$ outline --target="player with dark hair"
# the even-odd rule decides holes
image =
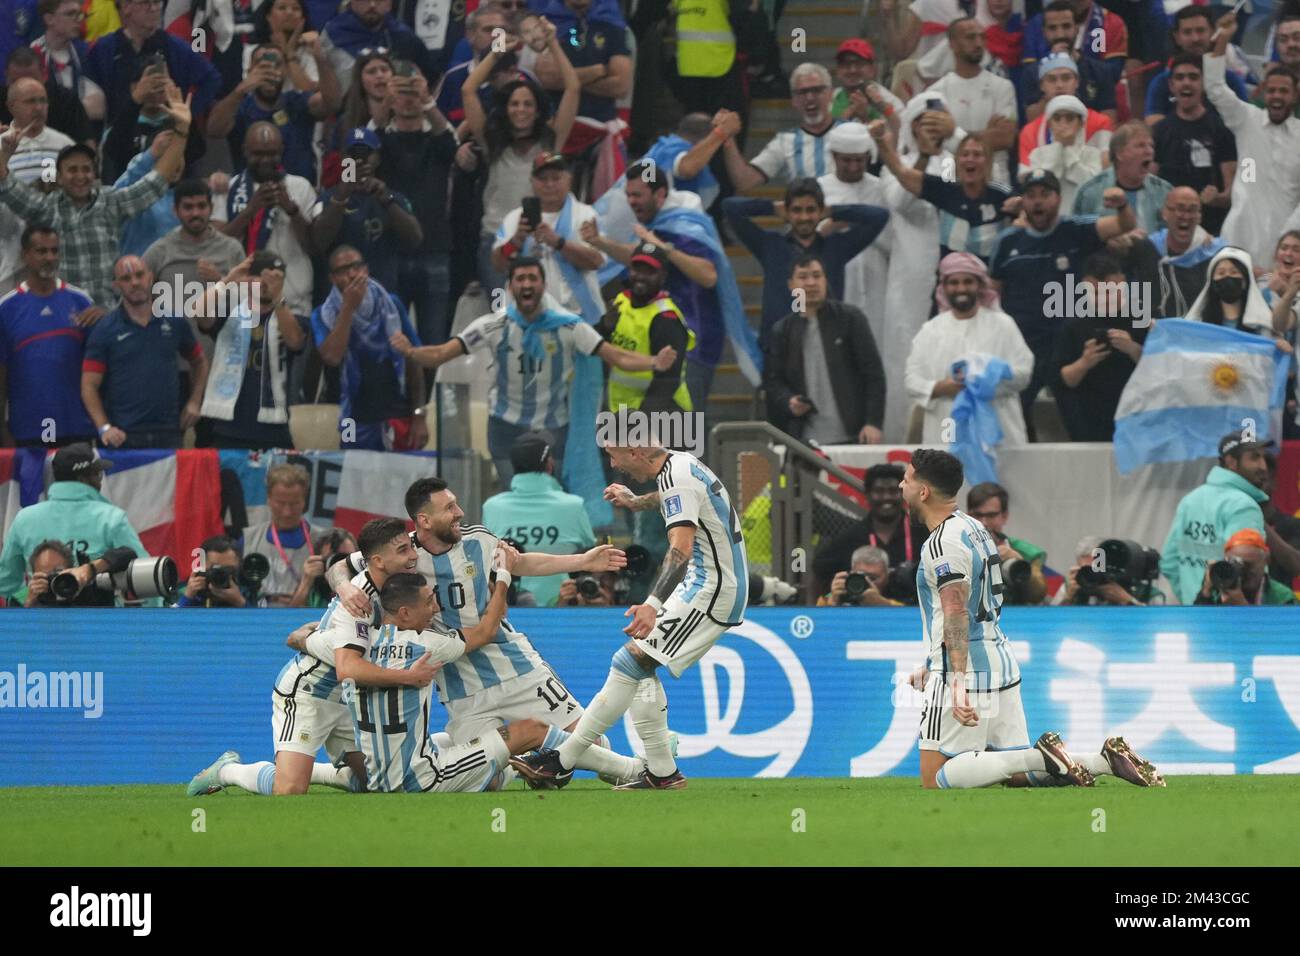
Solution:
[[[446,731],[457,745],[466,743],[516,719],[535,719],[551,726],[544,746],[559,747],[584,711],[525,635],[502,618],[492,640],[448,664],[435,679],[448,716]],[[488,572],[498,548],[509,547],[483,525],[463,525],[465,514],[444,479],[432,477],[416,480],[407,491],[404,505],[415,528],[408,536],[417,557],[415,569],[425,577],[433,591],[441,622],[447,629],[463,631],[479,624],[489,612]],[[581,554],[555,555],[534,551],[518,555],[512,570],[516,576],[534,576],[581,571],[600,573],[619,570],[626,565],[625,553],[609,545],[599,545]],[[353,615],[366,606],[367,595],[354,576],[364,568],[365,553],[356,552],[327,571],[327,580]],[[593,771],[611,783],[636,779],[645,765],[641,760],[610,752],[603,742],[589,751],[580,768]]]
[[[1070,753],[1058,734],[1048,731],[1031,748],[1019,690],[1021,675],[1009,642],[999,623],[1003,586],[1000,557],[992,536],[979,521],[959,510],[955,501],[965,479],[961,461],[946,451],[923,449],[914,453],[900,486],[911,513],[921,517],[930,531],[916,575],[924,636],[930,650],[925,664],[911,678],[912,686],[927,695],[920,727],[921,782],[924,788],[973,788],[1001,784],[1016,786],[1093,786],[1095,775],[1112,774],[1138,786],[1165,786],[1155,767],[1136,754],[1120,736],[1107,739],[1099,754]]]
[[[359,552],[367,562],[352,582],[365,596],[361,612],[355,616],[335,597],[318,623],[305,624],[291,634],[286,644],[300,652],[283,667],[272,690],[276,761],[242,765],[238,752],[228,751],[190,781],[187,793],[191,796],[213,793],[231,784],[262,795],[305,794],[311,782],[348,790],[364,789],[365,764],[355,742],[351,715],[343,699],[344,682],[350,678],[358,685],[420,688],[430,683],[438,669],[426,655],[398,673],[376,665],[365,659],[371,647],[371,629],[380,626],[382,615],[377,594],[390,574],[415,570],[417,557],[403,520],[396,518],[378,518],[366,523],[358,539]],[[314,756],[323,745],[334,764],[314,764]]]

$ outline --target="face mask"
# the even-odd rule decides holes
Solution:
[[[1211,288],[1220,300],[1232,303],[1240,301],[1245,291],[1243,280],[1237,277],[1226,277],[1213,280]]]

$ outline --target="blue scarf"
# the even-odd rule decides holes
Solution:
[[[397,56],[391,35],[402,31],[403,25],[390,14],[386,17],[379,30],[371,30],[349,9],[330,20],[325,31],[335,46],[354,56],[362,49],[383,47],[389,49],[390,55]]]
[[[543,333],[550,332],[575,324],[581,320],[578,316],[558,310],[545,309],[531,322],[524,318],[515,304],[511,303],[507,308],[506,313],[508,319],[520,327],[523,333],[522,346],[527,355],[536,361],[543,362],[548,358],[542,338]]]
[[[1207,244],[1194,245],[1181,255],[1168,260],[1171,265],[1181,268],[1195,267],[1211,259],[1222,249],[1226,247],[1226,243],[1222,239],[1216,238],[1211,243]],[[1162,260],[1168,257],[1167,241],[1168,237],[1168,228],[1149,235],[1149,239]]]
[[[707,246],[717,273],[717,282],[714,289],[726,332],[732,344],[741,371],[753,385],[758,386],[762,379],[762,355],[759,349],[757,335],[748,322],[733,270],[713,221],[707,214],[679,207],[661,210],[649,226],[650,230],[670,241],[670,234],[681,235]]]
[[[997,480],[995,447],[1002,441],[1003,433],[992,403],[998,384],[1014,375],[1007,362],[990,357],[985,364],[973,359],[968,365],[964,388],[957,394],[950,413],[957,426],[956,437],[948,450],[963,463],[967,479],[972,485]]]
[[[387,354],[387,361],[391,364],[401,393],[405,395],[406,387],[405,378],[406,360],[389,345],[390,336],[403,331],[402,317],[396,304],[384,288],[372,278],[368,282],[366,294],[353,316],[350,337],[364,345],[364,351],[369,355]],[[359,383],[358,354],[349,346],[341,372],[341,413],[345,418],[351,414],[352,392]],[[335,286],[320,308],[320,319],[327,329],[335,329],[342,303],[341,292]]]

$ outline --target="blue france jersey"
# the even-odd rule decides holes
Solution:
[[[696,528],[692,554],[686,575],[673,594],[696,608],[706,604],[708,617],[719,625],[732,626],[742,623],[747,602],[748,566],[740,523],[726,490],[719,479],[694,456],[683,452],[670,452],[657,477],[661,513],[667,529],[688,523]]]
[[[498,539],[484,526],[462,525],[462,540],[444,554],[434,555],[421,545],[415,531],[409,533],[418,555],[417,571],[424,576],[434,591],[439,620],[449,629],[462,630],[472,627],[479,622],[490,599],[488,580]],[[544,666],[544,662],[524,634],[503,620],[493,641],[443,669],[436,678],[442,703],[463,699]],[[353,571],[362,567],[359,551],[348,557]]]
[[[368,790],[376,792],[423,791],[413,767],[422,760],[435,764],[438,749],[431,739],[432,684],[421,687],[358,687],[349,702],[357,747],[365,756]],[[464,635],[434,623],[426,631],[399,630],[392,624],[382,625],[375,633],[366,658],[376,666],[393,669],[408,669],[428,652],[434,661],[453,662],[464,656]]]
[[[285,664],[278,676],[275,685],[276,692],[286,697],[302,695],[341,703],[344,699],[344,687],[337,676],[334,653],[340,647],[354,647],[364,653],[368,650],[370,628],[379,627],[382,618],[377,589],[367,572],[362,571],[351,581],[372,599],[372,616],[369,622],[359,621],[342,607],[337,597],[332,599],[321,618],[318,628],[306,640],[307,651],[298,654]]]
[[[943,640],[944,614],[939,597],[940,588],[964,580],[970,588],[967,604],[969,644],[968,672],[976,675],[968,686],[972,689],[1005,688],[1019,681],[1020,673],[1008,640],[999,623],[1004,588],[996,543],[981,522],[957,510],[932,531],[923,547],[917,573],[918,599],[928,651],[928,665],[931,671],[945,674],[948,669],[947,651]]]

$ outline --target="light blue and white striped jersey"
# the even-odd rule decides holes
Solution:
[[[816,178],[835,171],[833,158],[827,140],[830,130],[839,125],[838,121],[820,135],[815,135],[799,127],[777,132],[758,155],[751,160],[751,164],[763,172],[770,182],[787,182],[806,177]]]
[[[917,573],[918,602],[922,618],[924,636],[929,648],[928,665],[931,671],[943,675],[948,671],[948,661],[943,639],[944,615],[938,591],[946,585],[960,581],[968,582],[969,589],[967,607],[969,626],[968,672],[975,675],[968,687],[977,690],[1011,687],[1021,679],[1018,664],[999,622],[1004,589],[1000,559],[994,539],[981,522],[958,509],[932,531],[923,546]]]
[[[496,313],[477,318],[457,336],[467,353],[476,349],[488,352],[493,357],[492,376],[488,402],[491,416],[520,427],[557,429],[569,423],[569,391],[574,372],[574,354],[591,355],[604,341],[592,326],[582,321],[541,333],[547,358],[540,362],[528,355],[523,348],[523,329],[504,314]]]
[[[470,628],[479,622],[490,600],[488,580],[498,539],[484,526],[462,524],[462,539],[447,552],[435,556],[422,546],[415,531],[409,533],[418,555],[417,572],[423,575],[434,590],[437,618],[448,628],[458,630]],[[486,689],[544,666],[544,662],[524,634],[503,620],[493,641],[467,655],[464,659],[444,668],[435,679],[443,703],[468,698]],[[359,552],[349,555],[349,565],[354,571],[363,566]]]
[[[296,655],[284,665],[276,680],[275,691],[286,697],[301,695],[342,703],[344,688],[336,673],[334,652],[338,647],[355,646],[364,653],[369,646],[369,627],[378,627],[382,617],[377,588],[367,572],[363,570],[352,579],[352,584],[362,589],[372,600],[372,617],[369,623],[354,618],[340,603],[337,597],[332,599],[321,618],[318,628],[306,640],[307,651]]]
[[[742,623],[748,595],[748,566],[741,526],[726,489],[713,473],[695,457],[687,453],[670,451],[657,477],[661,513],[668,529],[686,523],[696,528],[692,557],[685,577],[674,591],[675,596],[696,607],[707,604],[707,617],[719,625],[732,626]]]
[[[431,684],[424,687],[357,687],[349,702],[356,742],[366,761],[367,787],[371,792],[421,791],[422,787],[413,768],[421,760],[430,761],[430,769],[435,769],[438,749],[431,739],[430,712],[432,708],[432,688]],[[426,653],[432,653],[434,661],[454,662],[465,654],[464,636],[434,622],[426,631],[400,630],[393,624],[379,626],[368,652],[368,660],[378,666],[391,669],[408,669]]]

